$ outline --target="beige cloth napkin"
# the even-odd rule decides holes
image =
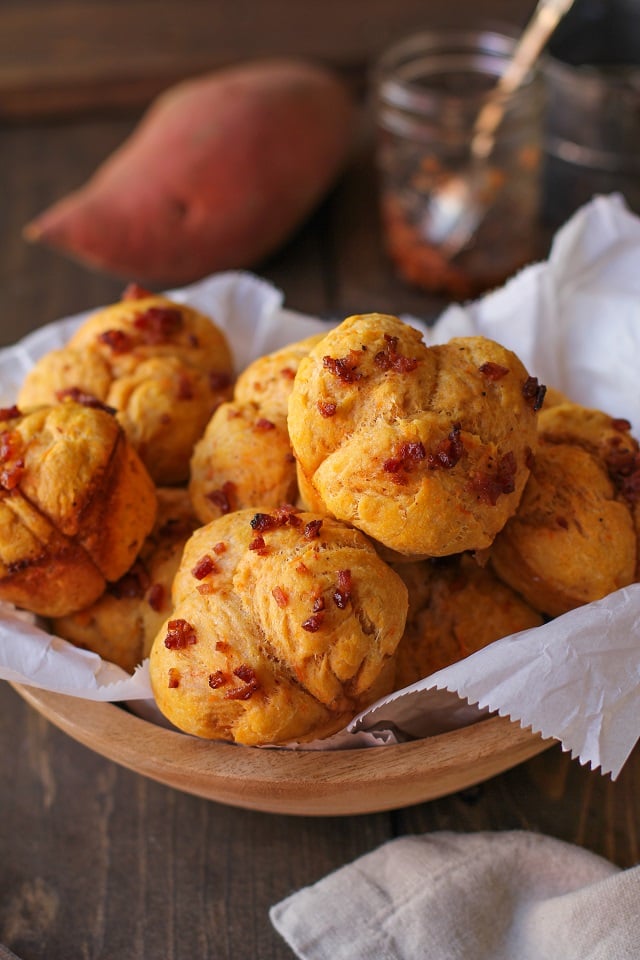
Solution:
[[[549,837],[525,831],[464,833],[442,832],[395,839],[273,906],[270,913],[273,925],[302,960],[541,960],[640,960],[640,866],[625,871],[586,850]]]

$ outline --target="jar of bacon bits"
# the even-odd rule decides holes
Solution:
[[[441,191],[451,177],[464,176],[469,163],[469,151],[473,125],[489,90],[495,85],[512,52],[515,40],[504,34],[490,31],[456,30],[417,34],[393,47],[379,59],[374,75],[377,135],[377,160],[381,192],[381,208],[386,248],[401,278],[430,292],[448,295],[455,299],[467,299],[502,283],[519,268],[541,256],[539,217],[541,190],[541,161],[544,114],[544,84],[540,73],[533,73],[510,100],[497,134],[488,169],[491,200],[471,237],[463,248],[450,257],[439,244],[431,199],[434,190]]]

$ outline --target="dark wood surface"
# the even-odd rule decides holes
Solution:
[[[531,761],[464,793],[391,813],[335,819],[275,816],[235,809],[189,796],[142,778],[98,756],[65,735],[28,707],[6,683],[0,684],[0,749],[3,760],[0,790],[0,939],[25,960],[66,960],[70,958],[195,960],[254,957],[263,960],[286,960],[292,954],[269,925],[268,908],[279,899],[399,834],[444,829],[463,831],[522,829],[539,831],[585,846],[625,868],[640,861],[640,752],[636,750],[616,782],[583,768],[555,747]],[[83,180],[132,127],[136,115],[88,115],[73,119],[50,117],[0,125],[0,341],[5,344],[55,318],[117,298],[121,282],[92,273],[51,252],[24,244],[19,231],[32,215]],[[289,307],[336,317],[371,309],[406,311],[433,318],[445,304],[409,290],[393,278],[379,241],[373,170],[366,153],[354,163],[330,197],[284,250],[255,270],[284,288]],[[414,26],[422,4],[397,4],[410,10]],[[20,4],[9,2],[6,10],[22,16]]]

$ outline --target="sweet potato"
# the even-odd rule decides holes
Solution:
[[[354,126],[355,104],[347,88],[331,70],[305,61],[280,59],[248,62],[182,82],[166,91],[152,104],[128,139],[100,166],[87,183],[35,218],[25,229],[26,238],[50,245],[99,270],[148,282],[180,283],[194,280],[216,270],[251,267],[284,242],[329,189],[348,157]]]

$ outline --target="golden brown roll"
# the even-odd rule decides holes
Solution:
[[[538,450],[532,472],[517,513],[495,540],[490,551],[491,563],[500,578],[524,596],[531,605],[550,616],[556,616],[583,604],[599,599],[633,581],[636,567],[637,542],[632,513],[629,507],[620,497],[603,463],[581,446],[568,443],[542,443]]]
[[[158,510],[154,528],[146,539],[134,564],[117,582],[108,585],[106,590],[96,602],[74,613],[51,620],[51,626],[54,633],[80,647],[90,650],[130,672],[149,655],[153,639],[171,611],[171,590],[174,576],[179,565],[185,543],[198,524],[192,510],[187,491],[177,488],[158,488]]]
[[[46,354],[28,374],[19,394],[18,403],[25,408],[54,403],[66,396],[78,398],[88,395],[115,409],[119,420],[155,482],[164,486],[187,482],[189,461],[194,445],[216,407],[231,395],[232,361],[225,335],[210,319],[191,308],[138,290],[120,302],[100,310],[87,319],[64,347]]]
[[[266,416],[261,408],[252,403],[234,402],[223,403],[213,415],[201,439],[196,444],[191,461],[189,491],[195,512],[202,523],[206,523],[230,511],[258,505],[271,509],[281,504],[294,502],[297,496],[296,469],[287,431],[286,419],[278,414]]]
[[[44,616],[60,616],[92,603],[103,591],[107,581],[117,580],[131,566],[154,521],[156,512],[156,492],[150,477],[115,418],[102,409],[67,401],[51,407],[42,407],[24,414],[16,407],[0,412],[0,599]]]
[[[396,652],[396,688],[407,686],[467,656],[500,638],[541,624],[544,618],[516,593],[500,581],[489,568],[479,566],[471,556],[465,554],[434,561],[429,560],[399,565],[396,569],[407,585],[409,593],[409,611],[406,628]]]
[[[487,547],[517,507],[528,475],[532,451],[537,444],[536,413],[545,392],[513,353],[483,337],[460,338],[427,349],[418,331],[392,316],[372,314],[348,318],[301,360],[289,403],[289,433],[299,469],[301,491],[310,490],[316,510],[320,503],[328,513],[359,528],[385,547],[407,556],[439,556]]]
[[[253,403],[258,405],[266,415],[282,417],[286,419],[288,410],[288,401],[300,362],[326,335],[321,333],[290,344],[281,349],[256,359],[238,376],[234,390],[234,399],[241,404]]]
[[[228,514],[197,530],[188,542],[173,586],[174,612],[154,641],[150,660],[152,688],[160,710],[179,728],[199,736],[250,744],[281,743],[324,736],[342,727],[355,713],[392,688],[394,669],[394,653],[404,628],[408,591],[398,576],[381,560],[362,533],[328,518],[284,508],[270,513],[244,510]]]

